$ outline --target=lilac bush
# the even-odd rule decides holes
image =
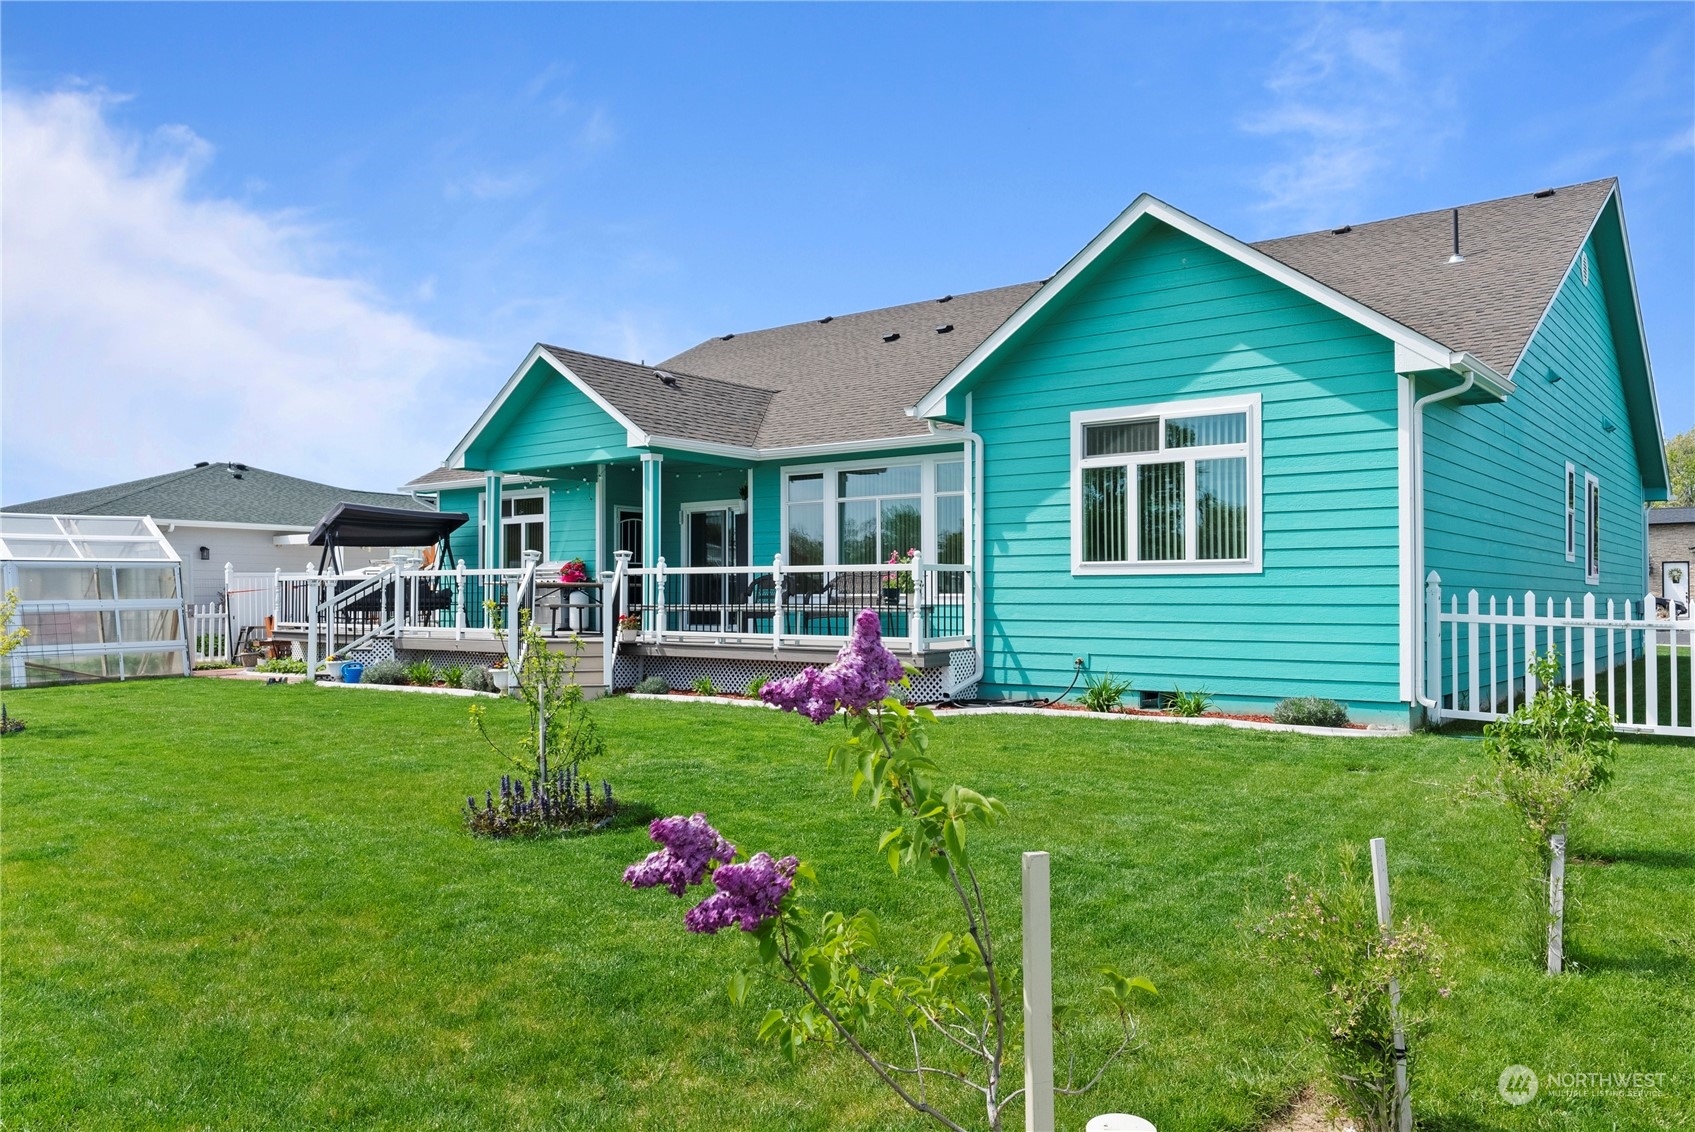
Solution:
[[[688,817],[678,816],[654,820],[650,825],[650,839],[664,847],[639,862],[628,867],[624,875],[625,882],[635,889],[664,886],[675,896],[683,896],[688,887],[700,884],[715,863],[728,863],[734,860],[737,848],[721,836],[707,821],[703,812]]]
[[[688,931],[711,935],[734,925],[756,942],[759,968],[800,997],[799,1006],[770,1008],[758,1032],[792,1058],[809,1041],[847,1048],[904,1102],[946,1129],[963,1132],[970,1117],[956,1107],[959,1095],[969,1096],[991,1131],[1002,1129],[1004,1111],[1024,1094],[1005,1070],[1021,1045],[980,884],[966,847],[968,824],[992,824],[1008,811],[1001,802],[962,785],[941,785],[922,725],[935,719],[926,708],[908,708],[893,691],[906,680],[903,665],[882,643],[879,614],[867,609],[856,617],[852,636],[831,665],[765,684],[759,695],[765,702],[823,724],[840,714],[848,735],[830,749],[829,764],[851,769],[855,794],[869,785],[872,806],[892,813],[898,825],[883,835],[878,849],[895,872],[925,862],[945,885],[963,917],[963,930],[937,936],[921,961],[904,968],[874,958],[880,930],[869,910],[849,916],[831,911],[814,920],[797,902],[796,881],[816,879],[805,861],[760,852],[744,862],[701,814],[655,821],[651,836],[666,847],[626,870],[625,881],[637,888],[664,885],[677,896],[710,877],[714,891],[683,917]],[[1137,1045],[1137,1027],[1129,1006],[1133,993],[1156,993],[1150,981],[1103,968],[1102,996],[1117,1020],[1119,1040],[1091,1079],[1078,1085],[1069,1070],[1061,1094],[1080,1094],[1096,1086],[1109,1064]],[[750,990],[745,970],[730,978],[730,999],[740,1005]],[[879,1040],[892,1036],[875,1018],[899,1025],[896,1053],[879,1049]]]

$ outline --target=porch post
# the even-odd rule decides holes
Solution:
[[[594,508],[595,515],[594,560],[593,574],[597,576],[606,569],[605,538],[607,524],[606,501],[606,482],[607,464],[597,464],[596,473]]]
[[[479,566],[484,569],[496,569],[501,567],[501,476],[499,472],[488,472],[485,477],[485,529]]]
[[[661,513],[663,457],[658,453],[644,452],[641,456],[642,482],[642,561],[649,569],[662,567],[662,517]],[[645,586],[643,592],[647,604],[657,607],[663,604],[663,575],[654,575],[649,583],[658,591],[649,598]],[[656,631],[663,631],[663,620],[654,626]]]

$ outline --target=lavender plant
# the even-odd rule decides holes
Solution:
[[[787,988],[787,1003],[770,1008],[757,1032],[792,1058],[809,1042],[848,1050],[906,1105],[953,1132],[981,1124],[997,1132],[1025,1090],[1008,1087],[1007,1063],[1016,1064],[1022,1024],[1009,1008],[1009,974],[997,952],[980,880],[966,844],[970,827],[991,825],[1008,812],[1003,803],[963,785],[942,783],[924,726],[935,718],[928,710],[907,708],[890,690],[906,680],[902,664],[881,644],[878,614],[868,609],[857,617],[852,637],[832,665],[763,685],[761,699],[821,724],[841,716],[846,734],[831,749],[828,762],[851,773],[854,795],[866,791],[873,807],[892,814],[896,825],[882,836],[878,850],[897,874],[924,863],[941,882],[960,921],[959,930],[939,934],[916,963],[888,964],[877,956],[880,929],[872,912],[812,914],[798,902],[797,882],[815,882],[814,870],[792,855],[775,859],[762,851],[746,859],[699,814],[654,821],[649,834],[663,847],[626,871],[625,882],[636,888],[663,886],[678,897],[709,881],[714,891],[683,917],[687,930],[708,935],[735,926],[755,945],[756,962],[730,979],[731,1001],[744,1002],[756,975]],[[1102,993],[1115,1022],[1116,1042],[1092,1077],[1079,1084],[1073,1054],[1062,1094],[1084,1093],[1099,1083],[1107,1067],[1139,1044],[1132,997],[1155,992],[1152,982],[1103,968]]]

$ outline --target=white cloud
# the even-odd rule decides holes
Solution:
[[[1358,219],[1354,213],[1368,202],[1374,181],[1394,171],[1412,175],[1434,162],[1454,130],[1455,102],[1449,85],[1427,68],[1408,67],[1411,48],[1402,29],[1368,25],[1353,15],[1321,8],[1308,26],[1278,57],[1265,83],[1267,105],[1241,122],[1243,130],[1281,142],[1283,153],[1259,176],[1263,210],[1293,225],[1310,228]]]
[[[509,199],[530,194],[540,185],[540,180],[533,175],[522,172],[499,174],[487,171],[480,171],[469,176],[451,181],[445,186],[444,195],[451,200],[467,197],[482,201]]]
[[[88,91],[3,95],[3,299],[0,304],[5,500],[14,501],[180,468],[200,459],[233,459],[351,487],[386,489],[437,463],[481,405],[486,367],[477,346],[429,330],[361,281],[324,270],[336,251],[295,214],[259,212],[245,204],[195,194],[195,177],[214,157],[210,143],[178,125],[144,137],[126,134],[107,119],[112,98]]]

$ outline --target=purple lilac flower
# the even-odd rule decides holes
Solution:
[[[689,886],[701,883],[714,860],[725,866],[734,859],[736,849],[708,823],[703,812],[690,817],[676,816],[654,820],[650,825],[650,838],[665,847],[626,869],[623,880],[633,888],[639,889],[664,885],[674,895],[681,897]]]
[[[809,667],[791,678],[768,682],[761,690],[761,700],[785,710],[804,714],[815,723],[826,722],[839,707],[852,712],[862,711],[887,696],[891,684],[900,680],[904,672],[902,664],[881,642],[880,618],[875,610],[865,609],[856,617],[853,633],[832,664],[822,671]]]
[[[713,934],[734,924],[746,932],[754,931],[762,924],[778,915],[782,900],[791,889],[798,862],[794,855],[775,860],[761,851],[745,863],[724,865],[713,872],[713,881],[718,890],[685,915],[685,927],[691,932]]]

